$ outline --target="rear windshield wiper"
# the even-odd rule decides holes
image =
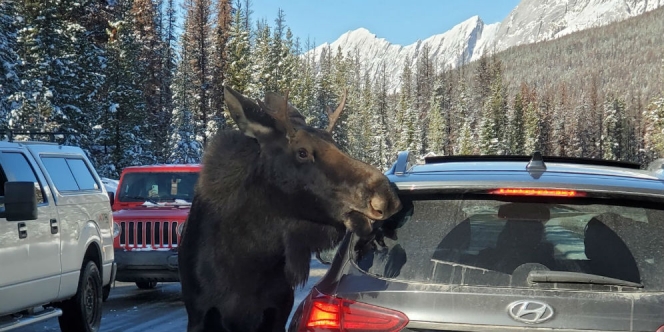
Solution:
[[[623,286],[643,288],[643,284],[599,275],[576,272],[562,271],[543,271],[531,271],[528,276],[528,282],[533,283],[572,283],[595,284]]]

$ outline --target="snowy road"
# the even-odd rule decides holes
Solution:
[[[140,290],[132,283],[123,283],[117,282],[116,287],[112,289],[109,299],[104,303],[102,320],[100,332],[182,332],[186,330],[186,315],[183,303],[180,298],[180,283],[161,283],[153,290]],[[303,299],[309,290],[324,274],[327,270],[326,266],[313,259],[311,263],[310,279],[305,287],[296,291],[294,309]],[[56,318],[46,322],[36,324],[15,330],[17,332],[29,332],[60,331]]]

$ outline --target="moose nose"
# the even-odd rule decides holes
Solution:
[[[373,215],[374,218],[377,219],[383,218],[385,209],[387,205],[387,201],[381,197],[379,196],[374,196],[370,201],[371,211]]]

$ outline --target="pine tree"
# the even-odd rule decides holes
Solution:
[[[644,160],[646,163],[655,159],[664,157],[664,96],[652,102],[644,113],[644,117],[646,122],[646,126],[644,140]]]
[[[315,127],[323,128],[327,127],[328,123],[327,113],[325,111],[326,109],[331,103],[333,91],[333,68],[331,51],[328,44],[328,47],[322,49],[318,66],[319,70],[316,76],[315,89],[314,93],[316,100],[315,109],[320,111],[315,113],[316,117],[311,120],[309,124]]]
[[[509,129],[510,129],[509,136],[509,146],[511,154],[521,155],[525,154],[524,145],[524,102],[522,94],[519,92],[515,97]]]
[[[16,14],[18,11],[18,4],[12,0],[0,1],[0,128],[8,127],[8,119],[15,106],[10,97],[18,94],[20,87],[20,74],[18,71],[19,58],[16,52],[17,46],[17,34],[18,28],[16,23],[19,18]]]
[[[604,154],[602,158],[616,160],[623,160],[626,154],[624,149],[627,143],[627,136],[625,130],[626,120],[625,116],[626,108],[625,101],[620,98],[613,97],[608,99],[603,106],[604,110],[603,127],[604,131],[602,134],[603,138],[602,140],[604,145],[603,150]]]
[[[571,126],[568,119],[570,113],[568,103],[569,103],[566,85],[562,84],[558,90],[559,92],[552,113],[552,123],[551,127],[552,129],[551,144],[552,154],[560,156],[568,156],[570,152],[570,136],[568,133]]]
[[[296,93],[293,99],[293,105],[300,110],[301,114],[305,117],[306,122],[310,124],[317,122],[320,112],[317,113],[315,108],[316,102],[316,95],[315,91],[316,87],[315,68],[314,54],[310,55],[305,54],[300,57],[295,57],[297,66],[296,70],[298,73],[294,85]],[[307,51],[312,49],[311,44],[308,40],[305,46]],[[296,50],[296,54],[300,54],[300,52]]]
[[[160,114],[164,115],[157,122],[158,133],[163,136],[158,139],[155,144],[156,149],[163,150],[160,154],[161,157],[159,161],[165,161],[162,157],[169,157],[170,143],[163,138],[171,134],[170,127],[171,118],[173,110],[173,94],[172,87],[177,61],[177,54],[176,50],[177,46],[176,24],[177,14],[175,8],[175,0],[167,0],[166,5],[166,10],[164,18],[163,49],[164,53],[162,58],[160,86],[159,104],[161,105]]]
[[[414,80],[414,107],[419,113],[420,126],[426,129],[429,125],[429,111],[431,103],[431,97],[435,80],[435,71],[430,56],[430,46],[426,43],[422,48],[417,58],[416,69]],[[421,130],[419,139],[422,151],[417,151],[421,154],[424,154],[428,147],[427,134],[425,130]]]
[[[432,152],[439,155],[444,154],[449,140],[448,133],[449,124],[447,122],[447,117],[443,116],[442,104],[444,99],[444,92],[442,76],[439,76],[436,80],[434,89],[430,99],[430,105],[428,115],[428,145],[427,152]]]
[[[252,71],[251,64],[250,39],[250,31],[245,30],[247,17],[247,9],[242,7],[242,0],[237,0],[234,6],[234,11],[233,20],[230,25],[229,34],[229,38],[227,50],[227,72],[225,76],[226,83],[240,93],[245,93],[250,83]]]
[[[353,100],[357,100],[355,97],[357,90],[352,87],[349,90],[348,88],[351,83],[350,74],[353,70],[352,63],[343,54],[339,48],[332,60],[331,79],[332,77],[332,93],[329,100],[330,104],[326,105],[326,108],[329,107],[333,110],[340,104],[344,89],[348,89],[349,99],[346,104],[347,110],[342,113],[338,120],[333,132],[333,137],[337,143],[344,151],[349,152],[351,143],[349,135],[351,131],[348,125],[350,123],[357,124],[360,116],[356,109],[348,109],[353,107]],[[349,119],[354,118],[354,120]]]
[[[212,120],[217,128],[221,128],[225,127],[225,117],[223,112],[224,106],[223,85],[228,82],[229,66],[229,59],[231,52],[229,52],[230,45],[230,41],[232,37],[231,25],[234,18],[232,14],[232,8],[230,0],[218,0],[216,3],[216,24],[213,30],[213,51],[210,56],[211,60],[211,89],[210,94],[211,112]]]
[[[173,103],[174,107],[172,116],[169,142],[170,152],[168,160],[172,163],[191,163],[200,161],[203,148],[196,123],[192,109],[196,106],[189,93],[194,89],[192,70],[190,63],[189,53],[190,49],[186,43],[188,42],[184,39],[181,42],[181,47],[180,58],[178,62],[172,88],[173,92]]]
[[[195,127],[194,134],[201,145],[205,146],[209,138],[217,131],[220,119],[215,116],[215,111],[211,109],[212,81],[212,43],[213,39],[212,26],[211,0],[186,0],[184,5],[186,12],[184,22],[184,31],[181,44],[187,54],[187,61],[181,62],[179,66],[186,66],[188,77],[186,105],[186,109],[191,111],[194,119]]]
[[[386,67],[384,61],[380,66],[376,79],[375,90],[372,96],[373,100],[372,104],[374,108],[371,113],[373,114],[371,121],[371,132],[373,133],[372,144],[369,157],[370,163],[383,170],[387,170],[390,162],[393,162],[390,159],[392,147],[392,142],[388,133],[389,124],[388,115],[388,100]]]
[[[459,138],[458,146],[459,148],[458,155],[470,155],[475,153],[475,148],[472,139],[470,120],[466,120],[463,124]]]
[[[538,136],[539,140],[537,144],[539,151],[544,155],[549,155],[553,154],[552,141],[553,132],[552,125],[553,101],[552,93],[548,90],[539,100],[537,112],[538,122]]]
[[[166,157],[166,147],[170,110],[165,109],[164,104],[169,96],[164,96],[162,90],[163,68],[164,43],[160,34],[161,26],[159,7],[151,0],[133,0],[130,12],[132,32],[137,48],[136,64],[138,71],[134,74],[138,79],[148,118],[146,119],[149,126],[146,137],[152,142],[152,149],[158,161],[164,161]]]
[[[505,129],[507,124],[507,114],[508,112],[506,98],[502,81],[502,72],[500,68],[500,63],[496,62],[490,70],[492,74],[490,86],[490,94],[484,104],[482,111],[482,117],[480,131],[480,152],[483,154],[503,154],[507,151],[506,140],[506,133]]]
[[[255,37],[251,60],[252,66],[252,83],[247,90],[248,95],[252,98],[262,99],[266,91],[277,91],[276,79],[273,75],[276,71],[275,66],[277,62],[274,58],[272,51],[272,46],[271,27],[264,21],[258,21],[256,25]]]
[[[399,95],[399,102],[397,112],[397,116],[395,125],[398,130],[399,139],[396,146],[398,151],[409,150],[416,153],[420,151],[412,150],[418,140],[416,139],[417,135],[416,132],[418,124],[416,117],[417,112],[413,108],[412,97],[413,93],[412,84],[412,71],[410,62],[406,60],[402,71],[401,80],[401,91]]]
[[[274,84],[273,89],[283,93],[287,90],[293,90],[293,82],[296,78],[297,60],[293,50],[294,42],[292,32],[287,26],[284,11],[279,8],[275,22],[275,26],[273,34],[270,53],[272,62],[271,66],[273,70]]]
[[[475,144],[470,141],[473,139],[473,124],[475,120],[471,115],[470,106],[471,108],[471,101],[466,84],[460,77],[454,91],[456,95],[453,99],[451,107],[451,114],[455,114],[448,116],[449,122],[457,125],[454,143],[455,141],[455,146],[452,152],[454,154],[459,154],[461,150],[460,142],[464,139],[462,136],[462,128],[467,125],[468,131],[468,144]],[[452,136],[452,131],[450,127],[450,136]],[[472,153],[473,148],[470,149]]]
[[[24,28],[19,30],[15,44],[20,60],[21,66],[17,68],[21,73],[21,85],[10,98],[16,102],[12,106],[11,121],[13,127],[26,128],[49,131],[67,132],[59,142],[67,144],[78,145],[89,152],[95,142],[95,134],[93,129],[99,125],[100,111],[99,100],[104,77],[102,70],[105,66],[105,56],[103,51],[89,39],[90,35],[84,26],[77,23],[81,15],[81,7],[87,5],[70,0],[59,1],[27,2],[21,8]],[[7,66],[15,74],[16,67]]]
[[[139,56],[131,21],[128,14],[129,0],[118,0],[119,13],[116,21],[112,23],[113,38],[109,42],[106,49],[108,58],[107,73],[105,84],[105,95],[107,99],[104,103],[103,125],[101,134],[103,147],[102,153],[97,158],[97,164],[104,166],[98,171],[105,176],[117,178],[124,167],[132,165],[142,165],[157,162],[151,151],[151,141],[144,136],[150,127],[146,121],[148,114],[142,92],[142,82],[136,79],[135,73],[139,68],[137,59]]]
[[[538,108],[535,95],[530,95],[530,92],[528,98],[524,98],[526,102],[524,105],[524,132],[525,136],[524,145],[524,153],[529,155],[540,148],[539,144],[540,140],[540,134],[539,119]]]

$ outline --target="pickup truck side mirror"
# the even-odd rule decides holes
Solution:
[[[113,192],[107,192],[107,193],[109,197],[109,202],[111,206],[111,208],[114,204],[114,197],[115,193]]]
[[[14,181],[4,183],[5,199],[5,217],[7,221],[35,220],[38,218],[37,201],[37,196],[35,190],[35,186],[34,182],[26,181]]]

